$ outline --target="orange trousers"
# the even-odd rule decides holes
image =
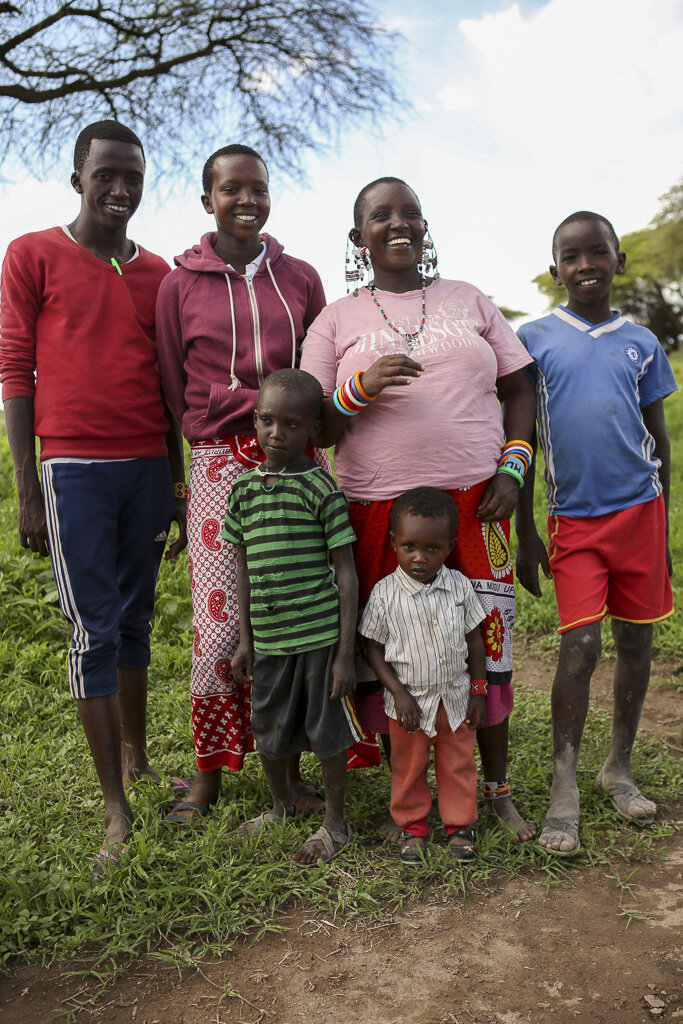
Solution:
[[[411,733],[398,726],[396,719],[390,718],[391,760],[391,813],[396,823],[406,831],[417,836],[427,836],[429,832],[427,816],[431,808],[432,798],[427,776],[431,748],[434,747],[439,813],[448,835],[460,828],[468,828],[477,820],[476,799],[477,770],[473,755],[476,731],[470,730],[464,721],[455,731],[451,731],[444,706],[440,704],[435,721],[436,735],[430,738],[422,729]]]

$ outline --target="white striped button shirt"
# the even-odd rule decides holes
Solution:
[[[465,638],[486,616],[469,580],[459,572],[442,566],[435,580],[427,585],[414,580],[399,567],[375,585],[364,610],[359,629],[360,634],[385,645],[385,660],[392,666],[399,679],[419,704],[421,711],[420,728],[430,737],[436,734],[434,725],[439,706],[443,702],[451,730],[456,730],[465,718],[470,694],[470,678],[467,665],[468,650]],[[387,716],[397,719],[393,696],[385,689],[384,702]]]

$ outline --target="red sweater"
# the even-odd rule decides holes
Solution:
[[[35,434],[41,438],[41,459],[63,456],[102,458],[154,457],[166,455],[165,434],[167,427],[162,404],[155,340],[155,304],[159,286],[170,267],[159,257],[140,248],[135,260],[121,265],[122,274],[68,237],[60,227],[18,237],[9,246],[2,269],[0,315],[0,375],[3,401],[20,396],[35,397]]]

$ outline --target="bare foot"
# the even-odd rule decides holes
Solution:
[[[220,794],[221,774],[221,769],[204,772],[200,770],[192,781],[189,791],[183,798],[183,802],[191,802],[196,803],[207,809],[216,802]],[[170,812],[187,821],[203,816],[199,811],[191,809],[184,809],[177,811]]]
[[[643,824],[650,824],[654,819],[657,808],[655,803],[644,796],[632,779],[627,770],[610,769],[605,765],[596,779],[597,786],[607,794],[615,810],[624,818]]]
[[[492,800],[485,800],[485,813],[489,816],[497,818],[507,827],[511,834],[511,841],[516,842],[525,842],[535,837],[537,829],[534,823],[525,821],[516,809],[511,797],[507,796]]]
[[[160,774],[147,763],[146,767],[140,768],[124,767],[122,773],[124,788],[131,788],[141,782],[145,784],[155,785],[159,785],[161,781]]]
[[[124,806],[109,810],[105,810],[105,836],[103,844],[103,848],[107,849],[111,846],[113,848],[125,843],[131,835],[132,829],[133,814],[131,809],[126,803]]]
[[[405,836],[402,828],[396,824],[390,813],[389,814],[379,829],[380,834],[389,842],[397,845],[403,843]]]

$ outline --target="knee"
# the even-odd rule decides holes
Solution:
[[[562,636],[560,655],[563,661],[566,672],[570,675],[583,676],[592,674],[599,661],[602,647],[599,628],[588,631],[580,629],[574,630]]]
[[[642,661],[649,662],[651,656],[652,634],[652,625],[618,621],[613,621],[613,633],[618,656],[624,657],[631,661]]]

